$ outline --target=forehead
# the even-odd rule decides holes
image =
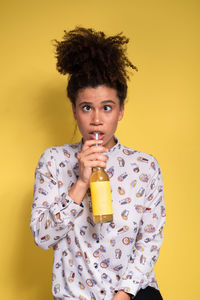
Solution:
[[[119,103],[119,99],[117,95],[117,91],[113,88],[108,87],[104,85],[101,85],[94,88],[92,87],[87,87],[83,89],[82,89],[78,92],[76,100],[76,104],[77,104],[84,101],[86,102],[99,103],[107,100],[111,100],[117,103]]]

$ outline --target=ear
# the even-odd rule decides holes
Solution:
[[[74,104],[72,104],[72,109],[75,121],[76,119],[77,121],[76,114],[76,108]]]
[[[122,120],[122,119],[124,115],[124,104],[122,104],[120,108],[118,119],[118,121]]]

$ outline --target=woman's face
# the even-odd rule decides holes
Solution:
[[[72,106],[73,110],[74,116],[77,121],[78,126],[83,138],[84,143],[87,140],[95,139],[94,132],[99,132],[99,139],[103,139],[103,145],[109,149],[115,145],[114,134],[116,130],[119,119],[120,120],[123,118],[124,108],[123,104],[120,108],[120,103],[119,99],[117,95],[117,91],[113,88],[108,87],[104,85],[101,85],[95,88],[88,87],[79,91],[77,95],[76,104]]]

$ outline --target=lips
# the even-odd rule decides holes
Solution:
[[[103,139],[105,134],[103,132],[99,131],[93,131],[95,132],[90,132],[89,134],[91,138],[92,139],[96,139],[96,137],[95,133],[98,133],[98,140],[102,140]]]

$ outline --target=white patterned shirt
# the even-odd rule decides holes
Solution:
[[[149,286],[159,289],[155,277],[153,270],[154,265],[157,260],[162,240],[162,233],[165,220],[165,208],[163,196],[163,186],[160,168],[155,158],[142,152],[135,151],[120,144],[118,139],[116,145],[110,149],[107,155],[106,171],[109,175],[111,186],[113,209],[113,223],[94,224],[92,220],[92,206],[89,189],[80,205],[76,204],[68,195],[68,191],[78,178],[78,161],[76,155],[81,151],[82,142],[74,144],[54,147],[48,149],[42,154],[36,169],[34,192],[34,200],[32,208],[31,227],[36,244],[44,250],[53,247],[54,253],[52,292],[55,299],[112,300],[117,290],[121,289],[128,293],[135,295],[142,288]],[[60,212],[60,219],[55,218]]]

